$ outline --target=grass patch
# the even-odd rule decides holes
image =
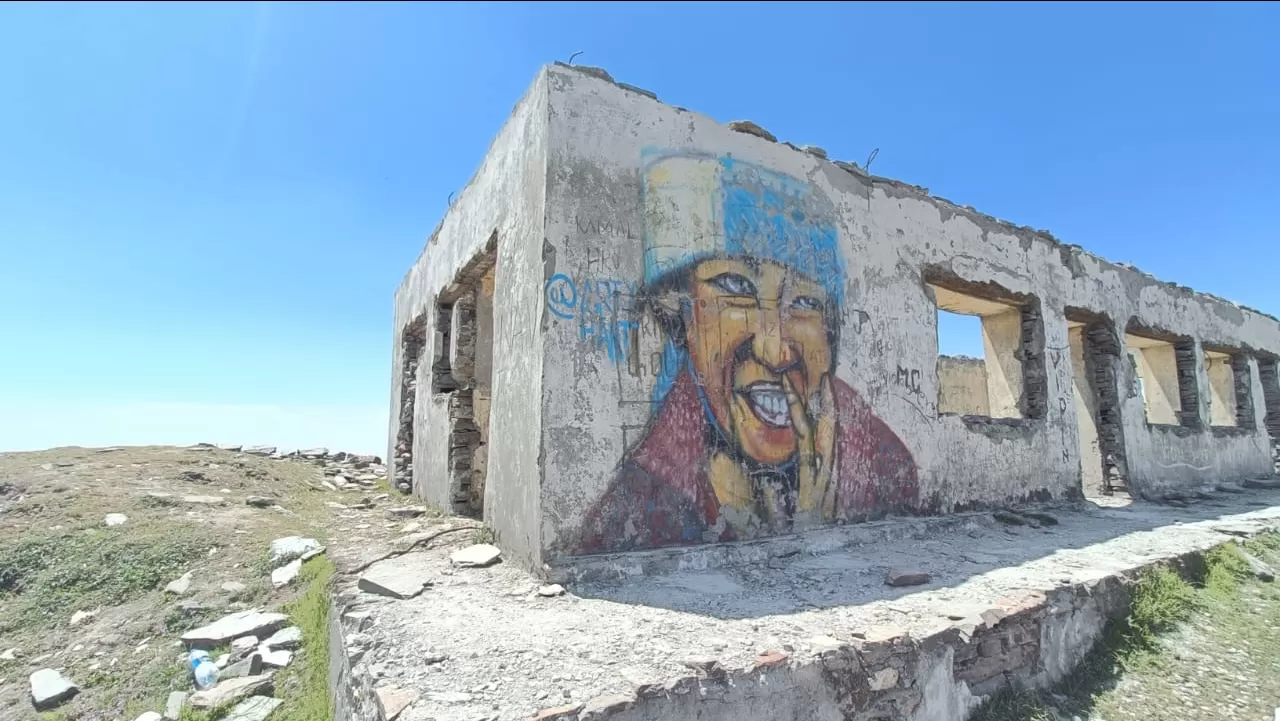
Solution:
[[[487,526],[479,526],[472,533],[472,544],[492,544],[495,539],[495,535],[492,529]]]
[[[195,527],[184,525],[148,534],[144,528],[115,529],[97,528],[56,534],[24,536],[0,547],[0,635],[17,629],[46,628],[66,620],[72,611],[126,603],[156,589],[184,572],[193,562],[203,558],[210,543]]]
[[[1271,638],[1272,649],[1257,654],[1263,665],[1273,655],[1275,667],[1280,667],[1280,640],[1269,625],[1280,619],[1280,588],[1250,581],[1253,574],[1236,544],[1225,544],[1205,553],[1194,584],[1170,568],[1158,567],[1145,570],[1131,588],[1130,613],[1109,623],[1094,647],[1070,674],[1048,691],[1007,688],[992,696],[972,717],[972,721],[1054,721],[1062,714],[1087,718],[1098,714],[1109,719],[1131,715],[1134,719],[1191,718],[1172,681],[1181,665],[1188,664],[1197,678],[1203,675],[1203,654],[1172,653],[1167,640],[1182,628],[1216,626],[1214,642],[1231,651],[1248,644],[1248,636]],[[1148,697],[1130,698],[1117,685],[1121,679],[1147,680],[1152,686],[1169,685]],[[1261,556],[1280,556],[1280,536],[1268,535],[1251,540],[1245,547]],[[1268,607],[1254,605],[1255,599],[1246,604],[1242,595],[1259,587],[1275,619],[1267,620]],[[1160,715],[1160,703],[1178,706],[1166,715]],[[1222,663],[1234,673],[1238,665]]]
[[[306,590],[285,608],[293,623],[302,630],[303,642],[296,659],[276,677],[276,697],[287,700],[272,717],[273,721],[313,721],[332,718],[333,713],[328,683],[329,661],[329,631],[330,597],[335,569],[333,562],[324,554],[305,562],[299,576]]]

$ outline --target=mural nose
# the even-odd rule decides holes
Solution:
[[[759,312],[752,343],[752,349],[756,360],[771,370],[778,372],[785,370],[794,365],[796,356],[793,348],[783,335],[780,316],[776,309]]]

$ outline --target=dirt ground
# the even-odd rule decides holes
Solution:
[[[267,550],[272,539],[295,535],[374,548],[385,545],[407,522],[387,510],[407,504],[404,496],[388,491],[384,468],[365,459],[358,463],[269,457],[203,447],[62,448],[36,452],[0,454],[0,721],[37,718],[30,699],[29,674],[44,668],[58,669],[82,689],[73,700],[38,717],[70,721],[132,720],[145,711],[162,712],[170,690],[193,691],[178,638],[182,632],[247,607],[281,611],[304,590],[297,584],[273,590]],[[179,596],[166,591],[164,586],[191,571],[191,587]],[[295,679],[310,660],[302,654],[282,675]],[[289,694],[302,692],[283,682],[275,692],[289,704]],[[108,526],[107,514],[123,514],[128,520]]]

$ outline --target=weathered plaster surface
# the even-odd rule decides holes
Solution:
[[[449,425],[446,396],[432,393],[430,359],[444,351],[435,332],[437,298],[496,235],[497,258],[494,279],[491,400],[488,435],[502,441],[491,446],[486,458],[484,515],[511,556],[531,566],[541,561],[539,482],[540,475],[542,391],[542,345],[538,315],[543,289],[541,264],[546,178],[548,75],[541,71],[490,147],[485,159],[467,186],[458,193],[446,215],[396,292],[394,318],[396,334],[418,316],[426,317],[426,360],[418,370],[413,462],[414,492],[441,507],[450,508],[448,473]],[[399,378],[402,361],[399,342],[394,343],[390,464],[396,461],[394,442],[401,399]]]
[[[676,544],[706,544],[902,514],[936,514],[1013,501],[1071,498],[1082,492],[1082,465],[1119,458],[1129,490],[1152,497],[1272,473],[1272,459],[1256,359],[1246,360],[1253,424],[1227,429],[1209,427],[1210,391],[1202,347],[1280,355],[1280,324],[1273,317],[1168,283],[1060,243],[1044,232],[999,221],[901,183],[769,139],[748,125],[740,132],[603,76],[597,70],[554,66],[543,70],[396,295],[396,329],[431,311],[433,297],[496,231],[499,255],[495,278],[493,375],[484,513],[515,560],[535,568],[585,553]],[[793,462],[791,501],[757,500],[764,512],[724,502],[752,484],[736,485],[774,450],[718,452],[680,435],[722,421],[706,371],[749,346],[758,368],[786,353],[790,341],[812,375],[797,374],[811,427],[811,463]],[[1114,380],[1121,445],[1108,454],[1082,435],[1103,425],[1076,418],[1089,404],[1076,396],[1067,308],[1106,319],[1114,328],[1156,328],[1193,342],[1196,402],[1174,426],[1148,423],[1127,357],[1096,375]],[[1002,342],[989,363],[1023,397],[991,399],[1018,418],[987,419],[940,413],[936,307],[928,281],[941,276],[1027,304],[1019,322],[1000,327]],[[756,298],[750,310],[720,303],[681,357],[668,355],[673,319],[701,307],[679,276],[706,258],[750,257]],[[426,382],[418,382],[414,463],[415,492],[444,506],[441,473],[448,451],[447,413]],[[709,363],[684,397],[668,389],[677,368]],[[686,400],[675,422],[654,428],[669,398]],[[392,433],[398,427],[400,343],[395,344]],[[826,341],[807,329],[805,316],[821,314]],[[725,345],[746,325],[757,337],[742,346]],[[720,511],[692,501],[713,487]],[[694,346],[714,336],[722,345],[700,355]],[[782,391],[770,391],[754,408],[782,402]],[[827,417],[836,417],[834,441],[822,434]],[[836,387],[834,405],[823,402],[826,381]],[[665,537],[644,525],[676,524]],[[784,279],[770,277],[770,263],[783,264]]]
[[[784,145],[732,130],[703,116],[674,108],[573,69],[554,67],[550,71],[550,124],[547,234],[555,260],[541,321],[545,330],[543,540],[550,557],[570,551],[583,510],[601,496],[619,462],[637,442],[652,414],[650,361],[659,331],[640,313],[629,315],[625,300],[644,276],[641,155],[650,148],[733,157],[803,180],[835,208],[847,280],[836,371],[906,443],[919,470],[922,504],[930,513],[1020,498],[1070,497],[1081,489],[1081,448],[1064,307],[1101,313],[1123,329],[1135,317],[1141,324],[1234,347],[1280,351],[1280,325],[1271,317],[1168,284],[1061,244],[1044,233],[1002,223],[900,183],[869,177]],[[940,268],[975,284],[992,283],[1011,293],[1038,298],[1042,307],[1048,405],[1044,418],[1020,420],[989,433],[955,416],[939,416],[935,308],[921,281],[925,268]],[[1124,368],[1119,377],[1130,487],[1151,494],[1270,473],[1271,461],[1264,432],[1223,436],[1204,431],[1148,425],[1140,399],[1127,392],[1133,380]],[[623,303],[587,303],[591,293],[622,298]],[[556,303],[571,291],[579,302],[573,309]],[[1207,378],[1201,366],[1198,378],[1207,399]],[[626,346],[608,333],[619,334],[642,350]]]

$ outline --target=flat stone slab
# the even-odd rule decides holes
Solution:
[[[240,702],[230,711],[228,715],[223,717],[221,721],[266,721],[276,709],[283,704],[283,700],[264,696],[254,696]]]
[[[302,630],[296,626],[291,626],[286,628],[282,629],[263,641],[261,645],[269,650],[292,650],[296,649],[301,645],[302,639]]]
[[[271,581],[274,588],[281,588],[290,584],[296,579],[301,570],[303,561],[299,558],[292,561],[271,572]]]
[[[168,721],[179,721],[180,719],[183,707],[186,705],[189,693],[180,691],[172,691],[167,699],[163,716]]]
[[[201,709],[214,708],[235,702],[246,697],[263,693],[267,693],[271,689],[272,679],[270,675],[263,674],[259,675],[234,678],[220,681],[210,689],[195,692],[189,697],[188,702],[192,707]]]
[[[255,610],[248,610],[228,615],[209,625],[188,631],[181,635],[181,639],[188,647],[209,646],[217,646],[244,636],[265,637],[282,627],[288,619],[286,615],[279,613],[268,613]]]
[[[71,699],[79,692],[78,686],[58,671],[53,669],[41,669],[31,674],[29,678],[31,699],[36,711],[50,710]]]
[[[400,599],[408,599],[417,596],[432,582],[432,575],[429,570],[414,562],[414,557],[420,554],[408,554],[403,556],[378,562],[366,569],[359,579],[358,584],[359,591]]]
[[[491,565],[497,562],[501,556],[501,552],[499,548],[490,544],[477,544],[455,551],[451,556],[451,560],[454,565],[461,567],[483,567]]]
[[[1216,527],[1247,523],[1257,529],[1280,528],[1280,493],[1255,492],[1181,509],[1139,502],[1125,507],[1088,504],[1053,508],[1057,526],[1004,525],[987,513],[863,524],[860,544],[705,571],[686,568],[673,575],[626,576],[660,554],[618,556],[612,580],[560,582],[568,592],[557,598],[537,593],[547,583],[506,562],[477,573],[454,569],[448,545],[416,552],[403,569],[435,580],[428,592],[392,602],[372,602],[352,592],[355,579],[339,580],[338,599],[348,592],[359,608],[339,607],[340,617],[361,614],[345,631],[343,658],[358,647],[355,682],[415,691],[418,696],[395,721],[525,721],[536,717],[599,721],[614,718],[842,718],[831,706],[810,716],[783,713],[787,703],[817,703],[825,691],[805,688],[805,678],[819,684],[827,664],[839,664],[851,648],[866,669],[851,674],[850,696],[893,705],[911,698],[932,710],[901,714],[902,718],[961,718],[990,678],[1055,665],[1057,658],[1037,650],[1041,635],[1027,633],[1027,623],[1045,624],[1046,639],[1072,639],[1071,619],[1090,615],[1072,604],[1091,602],[1115,590],[1117,574],[1228,541]],[[927,573],[933,581],[927,586],[892,588],[883,582],[894,568]],[[920,666],[927,654],[946,645],[958,649],[948,667]],[[1026,657],[1002,651],[982,656],[982,644],[1025,643]],[[941,696],[920,698],[922,687],[944,691]],[[379,668],[376,681],[359,675]],[[426,658],[447,659],[424,668]],[[976,565],[965,556],[995,563]]]

